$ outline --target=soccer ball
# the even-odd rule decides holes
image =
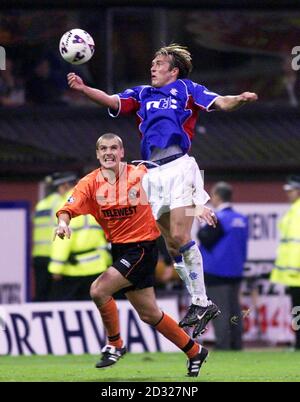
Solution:
[[[85,63],[90,60],[94,53],[95,47],[93,38],[85,31],[81,29],[73,29],[66,32],[61,38],[59,45],[59,50],[62,57],[69,63],[79,65]]]

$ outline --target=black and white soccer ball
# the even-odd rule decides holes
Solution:
[[[85,31],[77,28],[66,32],[61,38],[59,45],[59,50],[62,57],[69,63],[78,65],[85,63],[90,60],[93,55],[95,50],[95,46],[94,41],[91,35]]]

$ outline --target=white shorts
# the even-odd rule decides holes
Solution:
[[[198,206],[203,206],[210,198],[204,189],[204,185],[202,176],[198,166],[194,158],[185,155],[164,165],[149,169],[147,174],[143,178],[142,186],[145,190],[155,218],[157,221],[161,215],[179,207]]]

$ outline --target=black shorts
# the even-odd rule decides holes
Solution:
[[[152,241],[145,241],[134,243],[112,244],[112,252],[113,262],[112,266],[118,270],[124,277],[132,283],[132,286],[126,288],[126,291],[137,289],[142,289],[154,286],[154,274],[158,259],[158,252],[156,240]]]

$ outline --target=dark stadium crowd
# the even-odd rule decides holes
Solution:
[[[6,59],[6,69],[0,72],[0,105],[3,107],[19,107],[25,105],[66,105],[70,104],[74,105],[78,104],[81,105],[88,102],[82,97],[78,96],[75,92],[70,90],[67,84],[66,74],[71,71],[80,71],[80,74],[84,76],[87,81],[89,81],[89,76],[88,72],[84,67],[79,69],[60,61],[57,56],[55,57],[51,56],[43,56],[35,62],[32,69],[25,68],[20,61],[9,58]]]

